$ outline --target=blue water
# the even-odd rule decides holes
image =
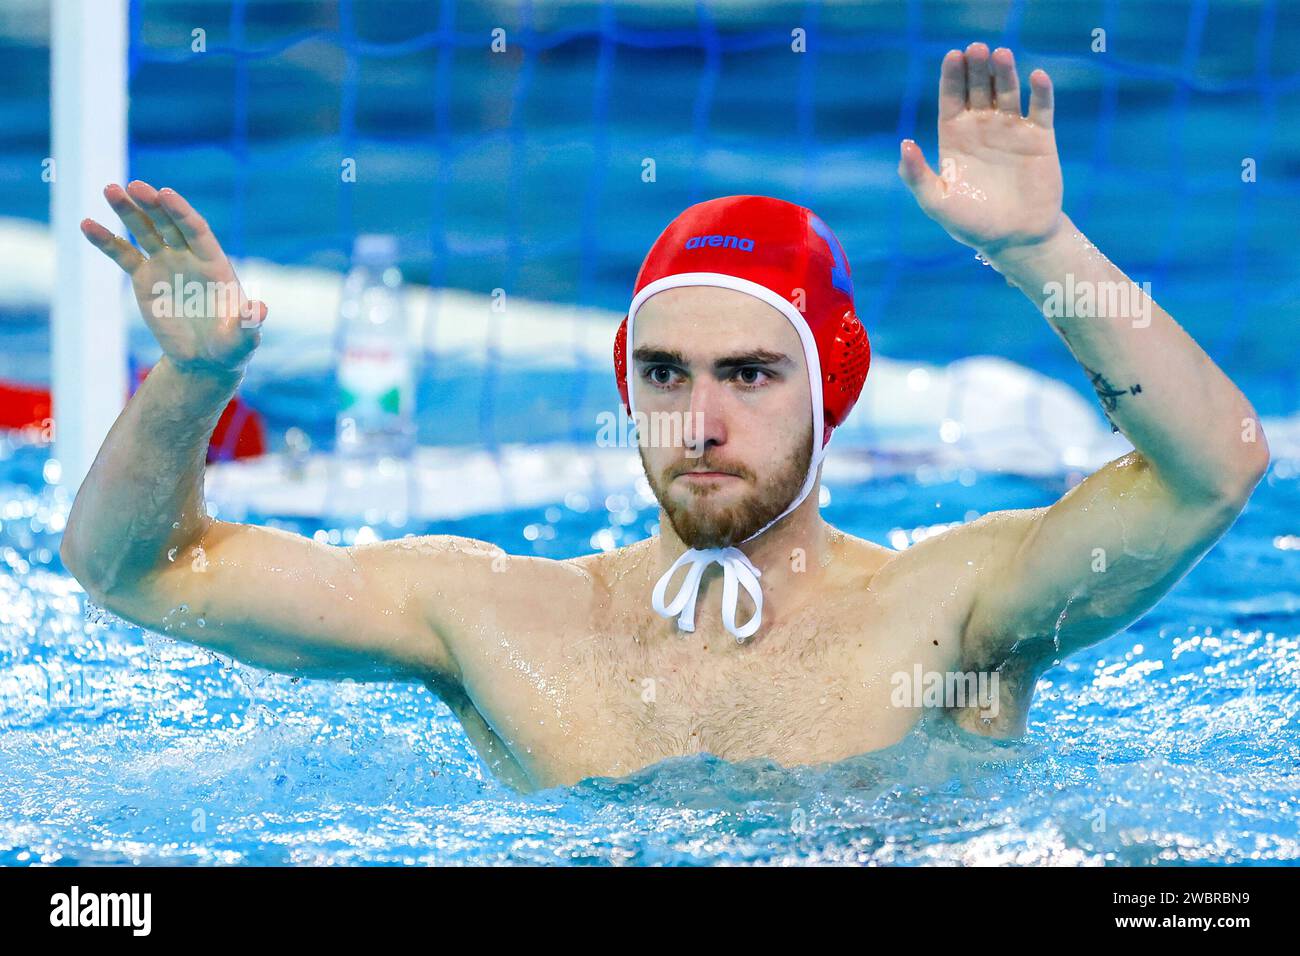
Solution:
[[[1005,864],[1277,863],[1300,860],[1300,468],[1276,464],[1243,516],[1214,551],[1154,610],[1131,629],[1049,670],[1040,683],[1025,738],[993,742],[926,723],[893,748],[831,765],[784,770],[764,760],[730,764],[707,755],[668,760],[623,779],[600,779],[523,796],[493,781],[446,707],[421,686],[303,681],[261,672],[84,610],[84,597],[58,565],[57,547],[67,502],[40,484],[41,454],[28,448],[0,464],[0,862],[199,864],[655,863],[966,863]],[[904,478],[833,488],[826,519],[854,534],[899,543],[982,506],[1044,505],[1064,491],[1064,484],[981,476],[970,486],[949,477],[929,483]],[[581,512],[560,505],[404,530],[470,534],[518,553],[560,557],[588,552],[592,535],[615,522],[601,506]],[[280,520],[279,525],[312,534],[317,525]],[[529,524],[551,529],[527,541],[522,529]],[[655,519],[647,509],[630,527]]]

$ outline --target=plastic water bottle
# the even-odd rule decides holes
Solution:
[[[336,342],[336,379],[337,383],[336,452],[347,459],[408,458],[414,446],[414,363],[405,314],[401,275],[396,265],[397,241],[392,235],[364,234],[355,237],[352,268],[344,280]]]

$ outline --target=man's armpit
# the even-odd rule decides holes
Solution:
[[[1018,658],[1014,656],[998,664],[986,662],[972,667],[965,672],[969,683],[980,689],[974,701],[967,700],[962,706],[945,707],[945,712],[956,725],[964,730],[983,736],[1001,739],[1018,737],[1024,734],[1040,669],[1030,664],[1028,657]]]

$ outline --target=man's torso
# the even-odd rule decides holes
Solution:
[[[443,619],[439,628],[461,668],[458,690],[432,685],[457,713],[480,753],[507,779],[525,774],[533,786],[565,785],[590,776],[621,776],[666,758],[705,752],[733,761],[764,757],[786,766],[834,761],[891,745],[906,735],[924,711],[912,676],[961,670],[961,626],[969,609],[973,565],[955,548],[897,552],[836,532],[825,566],[807,570],[807,583],[782,605],[765,603],[762,628],[742,646],[722,627],[719,611],[721,585],[715,565],[700,593],[695,632],[683,632],[649,607],[654,540],[562,563],[512,557],[482,589],[464,594],[461,608]]]

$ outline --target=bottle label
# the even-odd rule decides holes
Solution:
[[[351,341],[343,349],[337,371],[340,394],[340,409],[357,413],[382,413],[400,415],[407,409],[410,386],[410,360],[404,353],[388,342]]]

